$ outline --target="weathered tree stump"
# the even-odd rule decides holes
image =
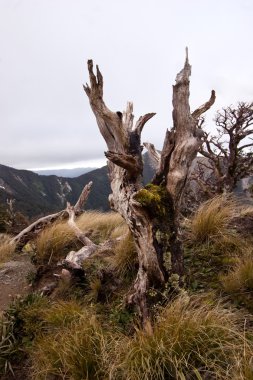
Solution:
[[[88,66],[90,85],[86,84],[84,89],[88,97],[100,131],[109,149],[105,154],[108,160],[109,175],[112,192],[109,198],[111,208],[119,212],[126,221],[133,235],[138,253],[139,263],[139,270],[132,290],[128,297],[128,302],[137,306],[144,325],[149,329],[149,308],[147,302],[147,293],[150,287],[162,289],[170,282],[181,284],[184,271],[183,266],[183,252],[178,232],[178,211],[191,163],[196,156],[201,143],[201,137],[197,130],[198,121],[200,116],[211,107],[215,100],[215,94],[213,90],[209,101],[191,113],[189,103],[189,80],[191,69],[188,60],[187,53],[184,67],[176,77],[176,83],[173,87],[173,128],[169,131],[167,130],[161,155],[159,154],[151,144],[145,144],[156,165],[156,175],[150,184],[143,188],[142,179],[143,165],[142,156],[141,133],[145,123],[153,117],[156,113],[149,113],[140,117],[134,125],[133,104],[128,102],[125,112],[112,112],[106,105],[103,99],[103,77],[97,65],[97,75],[93,74],[93,60],[88,60]]]

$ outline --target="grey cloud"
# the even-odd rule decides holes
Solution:
[[[248,0],[225,0],[216,4],[212,1],[194,0],[180,0],[176,2],[171,0],[94,0],[90,2],[79,0],[2,0],[0,7],[0,163],[22,168],[64,165],[95,158],[102,158],[105,146],[82,88],[82,83],[87,82],[86,60],[91,57],[100,65],[105,81],[105,100],[112,110],[122,110],[128,100],[133,100],[136,118],[146,112],[157,112],[156,117],[147,125],[143,134],[143,140],[151,141],[161,148],[166,128],[171,126],[171,88],[177,72],[181,69],[184,59],[184,47],[188,44],[192,66],[191,103],[193,109],[206,101],[212,88],[217,89],[217,102],[208,117],[211,129],[211,119],[216,109],[239,100],[252,100],[253,79],[251,75],[253,56],[248,44],[252,31],[253,3]]]

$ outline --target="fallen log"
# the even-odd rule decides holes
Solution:
[[[17,235],[12,238],[11,243],[16,244],[19,249],[22,249],[28,242],[36,237],[38,233],[54,222],[58,220],[62,220],[66,219],[70,216],[68,209],[69,205],[67,205],[67,208],[56,213],[45,216],[37,220],[24,229]],[[83,189],[79,198],[75,205],[72,208],[74,215],[79,215],[88,197],[92,184],[90,181]]]

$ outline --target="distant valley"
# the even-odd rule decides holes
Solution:
[[[8,199],[15,199],[15,209],[32,218],[43,215],[63,209],[68,201],[72,204],[76,202],[84,186],[91,181],[93,182],[92,189],[86,204],[86,209],[95,209],[108,212],[109,208],[108,197],[110,193],[110,186],[107,171],[107,166],[90,171],[74,178],[70,178],[70,176],[44,175],[38,174],[28,170],[20,170],[2,165],[0,165],[0,204],[5,204]],[[148,182],[152,178],[153,170],[149,162],[148,154],[144,154],[144,182]]]
[[[104,211],[109,211],[108,197],[111,191],[108,177],[107,166],[93,170],[73,178],[74,172],[64,171],[65,176],[61,175],[53,175],[39,174],[26,170],[19,170],[2,165],[0,165],[0,204],[6,204],[7,199],[15,199],[15,209],[21,212],[28,217],[33,218],[61,210],[65,207],[67,200],[73,205],[78,198],[84,186],[92,180],[93,186],[86,204],[86,209],[94,209]],[[144,175],[143,182],[148,183],[153,176],[154,171],[147,153],[143,154],[144,168]],[[245,190],[253,183],[253,177],[241,180],[236,190],[236,194],[246,196]]]
[[[51,175],[40,175],[27,170],[19,170],[6,166],[0,165],[0,203],[6,203],[6,199],[15,199],[15,209],[30,217],[43,215],[57,211],[65,207],[67,201],[74,203],[78,198],[84,185],[93,180],[93,185],[92,190],[86,205],[86,209],[99,209],[105,211],[109,209],[107,198],[110,190],[109,183],[107,176],[107,167],[100,168],[75,178],[66,178],[61,176]]]

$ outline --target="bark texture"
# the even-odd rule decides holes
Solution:
[[[112,193],[109,197],[111,208],[119,212],[126,221],[133,236],[137,247],[139,262],[139,269],[133,288],[128,297],[128,303],[137,305],[144,324],[148,329],[149,321],[149,308],[147,295],[150,288],[163,289],[168,282],[172,284],[180,283],[183,275],[183,257],[181,244],[178,237],[177,214],[179,206],[191,163],[196,156],[201,143],[201,138],[197,132],[198,120],[201,114],[210,108],[216,98],[213,90],[209,101],[191,113],[189,103],[189,80],[191,68],[186,54],[185,66],[176,77],[176,83],[173,87],[173,128],[169,131],[167,130],[161,155],[157,152],[152,144],[146,143],[146,147],[150,153],[156,169],[156,174],[152,182],[143,188],[142,179],[143,164],[142,157],[141,133],[146,122],[153,117],[156,113],[149,113],[139,118],[134,124],[133,103],[127,103],[126,111],[120,112],[112,112],[105,104],[103,97],[103,77],[97,65],[95,76],[92,59],[88,61],[88,68],[90,83],[85,85],[84,89],[88,97],[100,131],[107,145],[108,151],[104,153],[108,160],[109,175]]]

